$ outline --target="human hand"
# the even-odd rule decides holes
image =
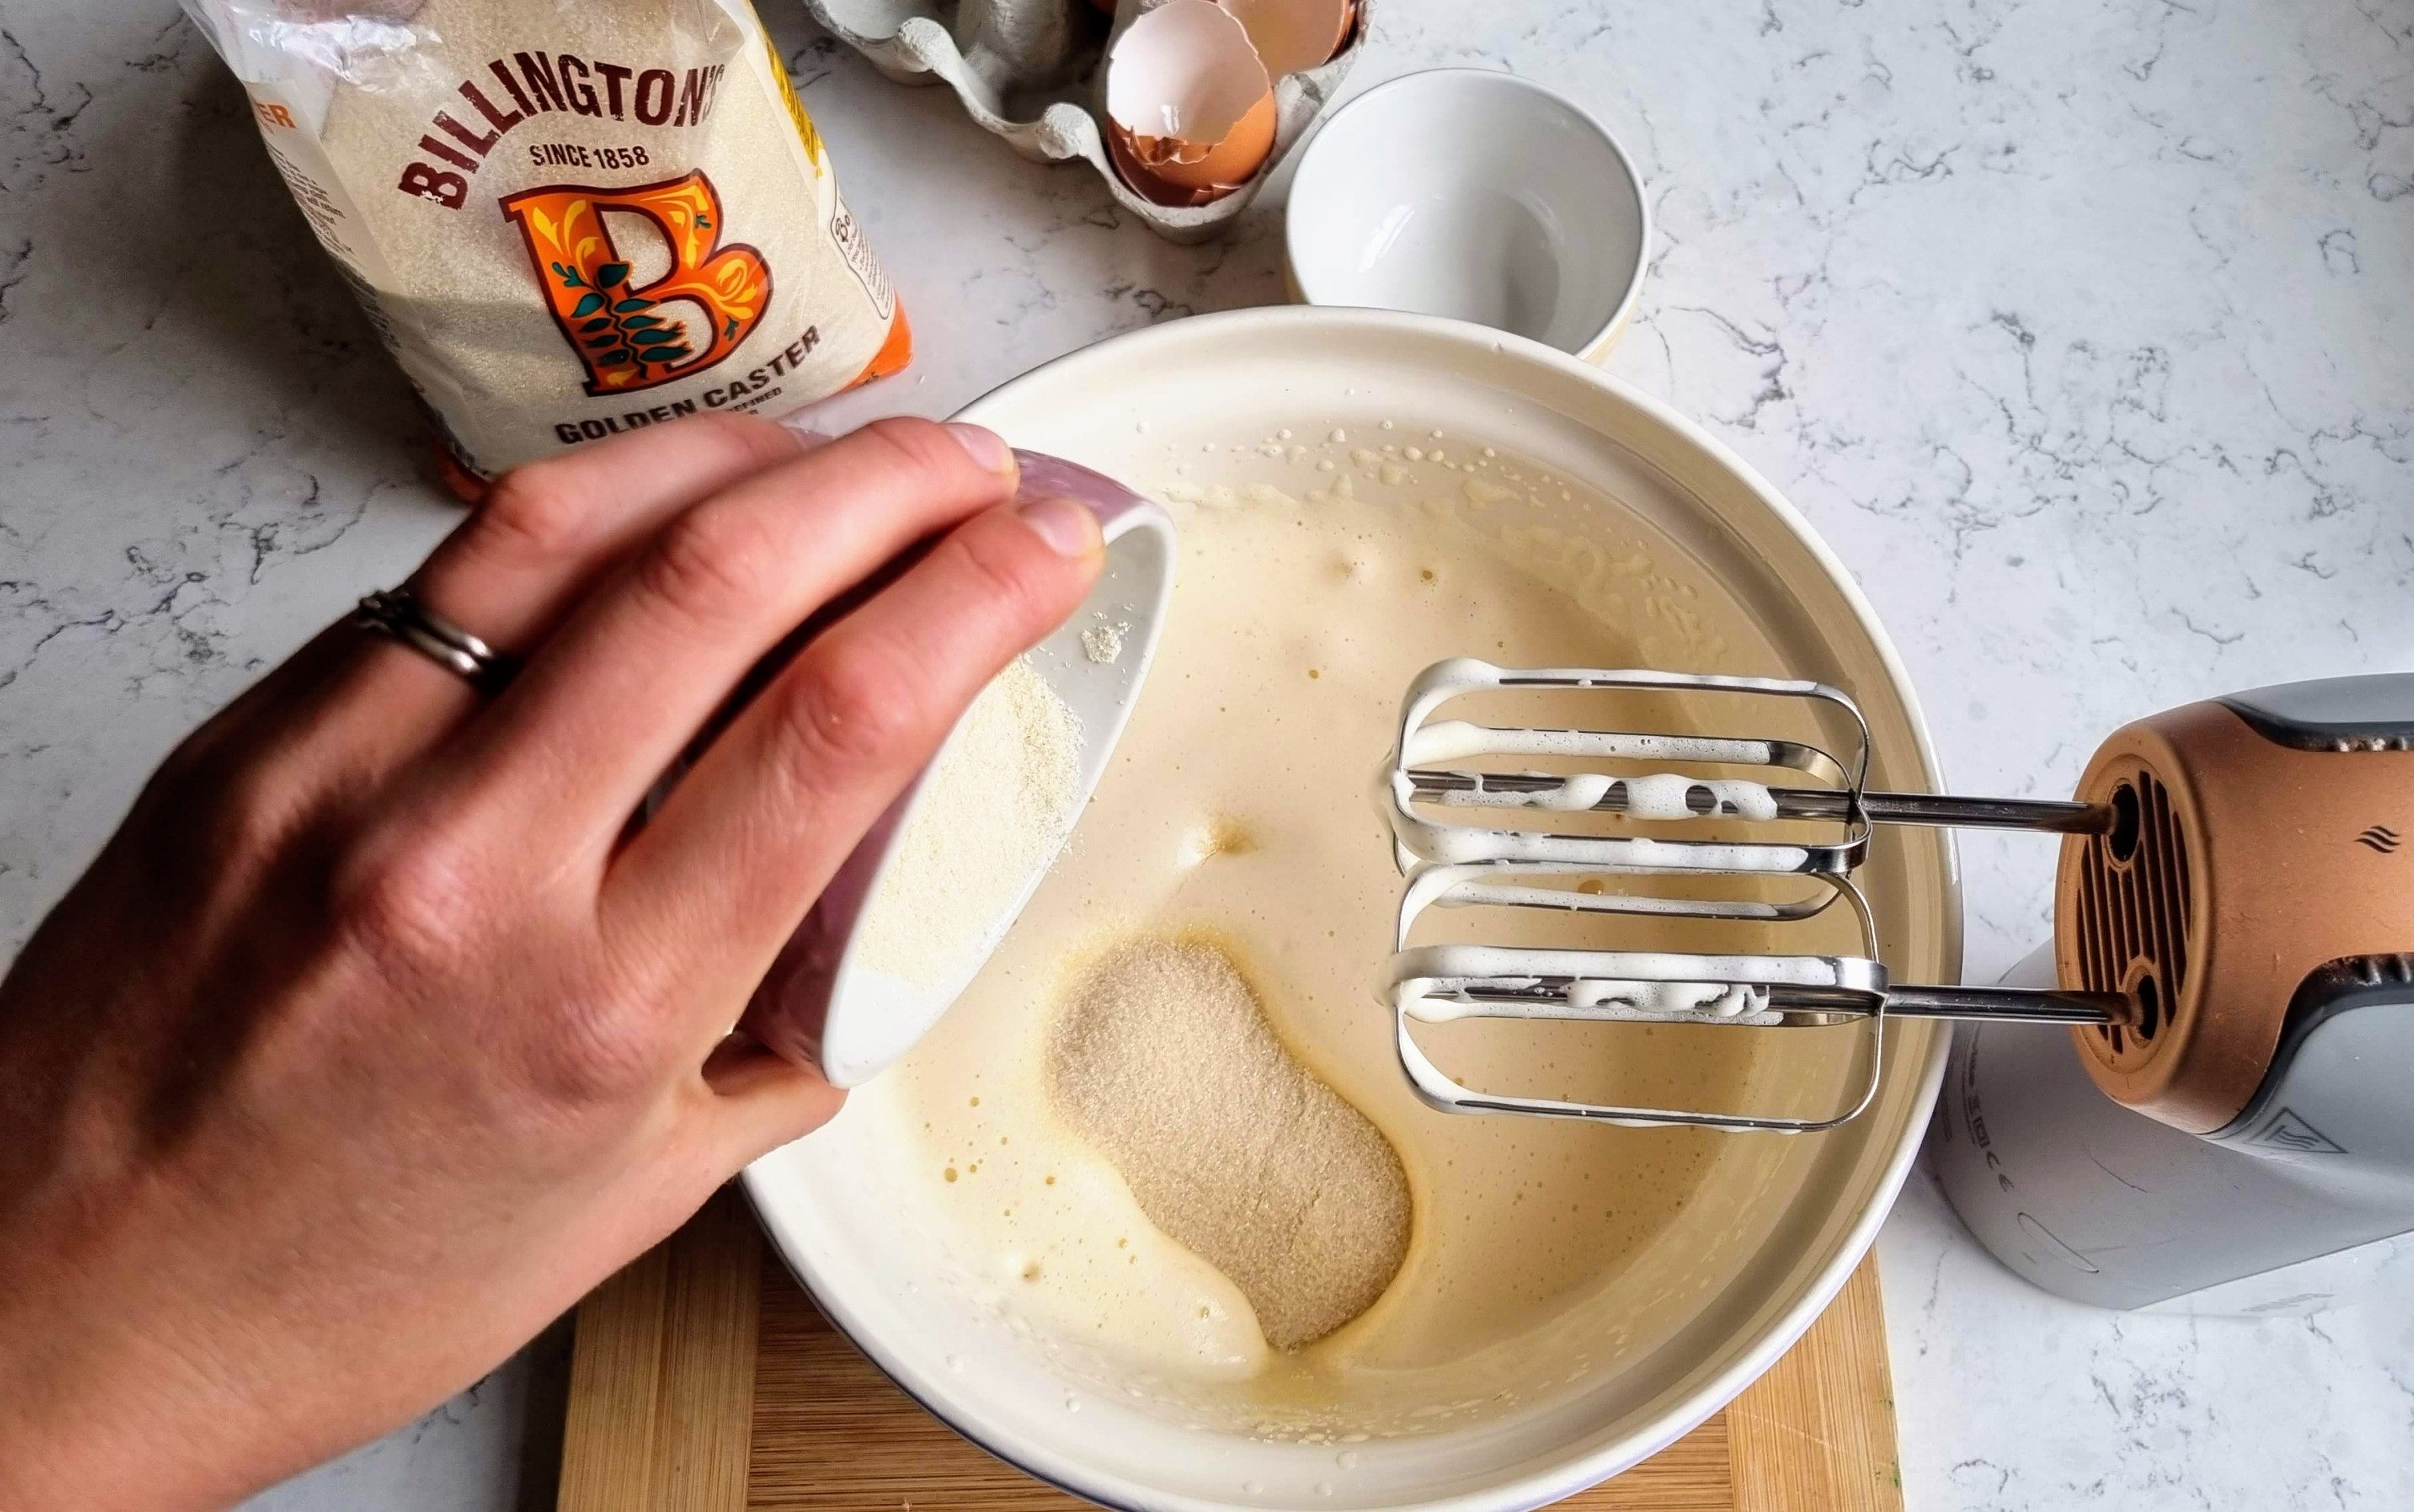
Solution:
[[[1075,609],[1102,564],[1098,527],[1081,506],[1051,501],[1011,510],[1012,457],[988,431],[889,420],[812,452],[767,422],[723,417],[645,430],[517,471],[429,559],[410,585],[426,606],[526,661],[494,698],[409,648],[349,624],[330,628],[187,740],[161,767],[106,850],[27,943],[0,994],[0,1508],[183,1507],[229,1502],[413,1415],[475,1378],[693,1211],[742,1163],[825,1122],[842,1094],[728,1030],[817,891],[992,674]],[[722,730],[642,830],[631,814],[750,670],[812,612],[938,531],[930,552],[812,638]]]

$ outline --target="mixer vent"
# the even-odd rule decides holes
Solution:
[[[2414,956],[2395,953],[2349,957],[2330,963],[2323,967],[2323,971],[2342,973],[2356,985],[2370,987],[2414,982]]]
[[[2078,940],[2083,989],[2127,994],[2137,1012],[2134,1024],[2098,1028],[2116,1055],[2149,1044],[2168,1022],[2184,988],[2188,920],[2192,884],[2185,842],[2165,786],[2142,771],[2115,787],[2110,800],[2116,821],[2109,831],[2088,840],[2080,866]]]

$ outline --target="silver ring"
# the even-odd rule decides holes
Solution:
[[[417,651],[489,694],[499,690],[517,671],[516,660],[494,649],[484,639],[423,605],[407,588],[374,591],[361,599],[352,617],[354,623],[386,636]]]

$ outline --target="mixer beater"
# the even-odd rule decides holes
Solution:
[[[1883,1070],[1883,1023],[1888,1016],[2105,1025],[2126,1023],[2133,1005],[2124,994],[1896,983],[1881,960],[1873,911],[1855,879],[1879,824],[2021,830],[2065,835],[2104,834],[2124,821],[2112,804],[1879,792],[1866,786],[1870,744],[1865,718],[1847,693],[1816,681],[1642,670],[1512,669],[1462,658],[1431,666],[1412,682],[1379,795],[1407,881],[1386,983],[1402,1066],[1422,1100],[1445,1112],[1522,1114],[1646,1126],[1673,1125],[1796,1132],[1831,1128],[1859,1114],[1875,1095]],[[1411,1024],[1512,1018],[1769,1028],[1859,1026],[1858,1074],[1840,1111],[1816,1116],[1659,1107],[1477,1092],[1444,1072],[1415,1040]],[[1465,695],[1588,690],[1805,700],[1853,740],[1841,757],[1809,741],[1642,731],[1492,726],[1433,715]],[[1855,954],[1774,954],[1411,943],[1428,909],[1488,906],[1544,910],[1610,921],[1725,921],[1783,927],[1821,917],[1841,904],[1856,931]],[[1812,837],[1688,839],[1607,831],[1571,832],[1472,822],[1514,812],[1542,816],[1602,815],[1635,822],[1831,823],[1838,832]],[[1752,878],[1751,896],[1708,896],[1677,879]],[[1500,771],[1466,764],[1538,756],[1571,770]],[[1720,776],[1650,770],[1674,765],[1718,767]]]

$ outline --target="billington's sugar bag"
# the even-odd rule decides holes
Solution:
[[[911,352],[907,320],[839,193],[826,152],[747,0],[183,0],[248,91],[262,138],[296,201],[433,414],[464,492],[504,469],[576,442],[712,410],[776,414],[904,366]]]

